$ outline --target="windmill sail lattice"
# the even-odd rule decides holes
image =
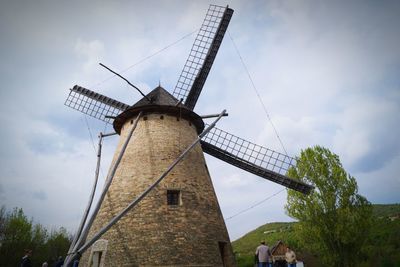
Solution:
[[[87,89],[80,86],[75,85],[70,91],[68,96],[65,102],[65,105],[72,108],[85,114],[103,121],[108,123],[112,123],[113,119],[109,117],[115,117],[130,106],[123,103],[113,99]]]
[[[197,35],[187,60],[176,85],[173,94],[177,99],[183,99],[186,107],[192,110],[194,107],[201,92],[223,39],[231,18],[233,14],[233,10],[227,7],[212,5],[211,4],[201,27]]]
[[[215,127],[204,137],[201,143],[204,152],[231,164],[237,167],[274,182],[294,190],[307,194],[309,193],[312,187],[300,181],[292,179],[286,176],[286,173],[290,167],[296,164],[296,159],[275,151],[253,143],[222,130]]]

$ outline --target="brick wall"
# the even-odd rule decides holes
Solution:
[[[197,145],[172,171],[162,182],[133,209],[107,232],[100,238],[107,241],[106,249],[102,253],[102,266],[224,266],[235,266],[232,250],[226,228],[207,169],[201,146]],[[165,114],[148,114],[141,118],[126,150],[104,202],[89,234],[89,238],[110,220],[115,215],[158,178],[182,152],[186,148],[194,141],[197,136],[196,129],[189,121]],[[177,206],[167,206],[167,190],[181,190],[181,203]],[[114,161],[118,154],[129,130],[132,126],[131,121],[127,121],[122,129],[120,141],[114,156]],[[91,248],[81,258],[81,266],[88,266]]]

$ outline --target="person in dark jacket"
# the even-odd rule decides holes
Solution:
[[[32,254],[32,250],[28,249],[26,249],[25,252],[25,254],[23,258],[22,259],[21,263],[21,267],[32,267],[31,259],[30,258]]]
[[[54,267],[62,267],[64,262],[63,258],[64,257],[60,256],[59,257],[55,264],[54,263]]]

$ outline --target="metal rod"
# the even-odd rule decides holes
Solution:
[[[105,226],[92,237],[92,239],[87,242],[76,251],[71,260],[73,260],[77,257],[83,253],[95,242],[108,230],[126,214],[130,210],[134,207],[153,189],[168,175],[171,171],[186,155],[189,151],[195,147],[195,145],[199,143],[202,137],[206,135],[216,124],[221,118],[225,114],[226,110],[223,110],[219,115],[217,119],[201,133],[195,141],[187,148],[185,150],[154,183],[150,186],[139,196],[135,199],[125,208],[117,215]]]
[[[73,250],[73,249],[81,234],[89,213],[93,200],[97,185],[98,181],[100,167],[101,157],[102,144],[103,136],[104,136],[100,131],[99,138],[97,154],[97,162],[94,181],[88,203],[81,221],[75,236],[73,240],[69,249],[68,254],[70,254]]]
[[[183,98],[182,98],[174,105],[177,106],[183,102]]]
[[[206,115],[200,116],[202,119],[211,118],[217,117],[221,114],[209,114],[211,115]],[[222,116],[227,116],[230,114],[226,113]]]
[[[142,112],[140,112],[137,117],[123,145],[116,161],[112,167],[106,179],[106,183],[104,186],[102,193],[92,214],[83,232],[78,241],[75,245],[73,251],[77,251],[79,247],[81,247],[83,243],[86,239],[90,228],[99,210],[107,192],[111,184],[113,178],[117,169],[128,144],[142,114]],[[66,266],[73,260],[77,258],[75,256],[73,259],[69,258],[65,265]]]
[[[102,134],[101,132],[102,136],[103,137],[107,137],[115,135],[117,135],[117,134],[115,131],[114,133]]]
[[[137,87],[131,83],[125,78],[123,76],[112,70],[108,67],[101,63],[99,63],[99,65],[105,68],[111,72],[118,76],[124,80],[131,86],[134,88],[144,97],[150,102],[153,102],[145,95],[144,95],[142,91]]]

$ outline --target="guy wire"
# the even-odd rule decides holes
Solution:
[[[252,209],[268,200],[277,195],[285,190],[285,188],[277,192],[258,202],[247,208],[242,210],[235,214],[225,219],[225,221],[229,220],[239,215]]]
[[[147,56],[141,59],[135,63],[121,70],[120,73],[123,73],[136,66],[153,57],[157,55],[171,47],[190,36],[199,30],[197,28],[194,32],[193,30],[192,32],[185,35],[176,41],[169,44],[163,48],[159,50],[158,50],[154,53]],[[118,75],[112,75],[105,79],[92,86],[93,87],[95,87],[113,78]]]
[[[263,102],[261,97],[257,89],[253,80],[247,67],[237,47],[229,31],[227,31],[229,36],[238,55],[242,64],[243,68],[244,68],[246,73],[257,96],[268,119],[282,147],[284,151],[286,156],[288,156],[287,150],[286,149],[280,137],[274,124],[264,103]]]

